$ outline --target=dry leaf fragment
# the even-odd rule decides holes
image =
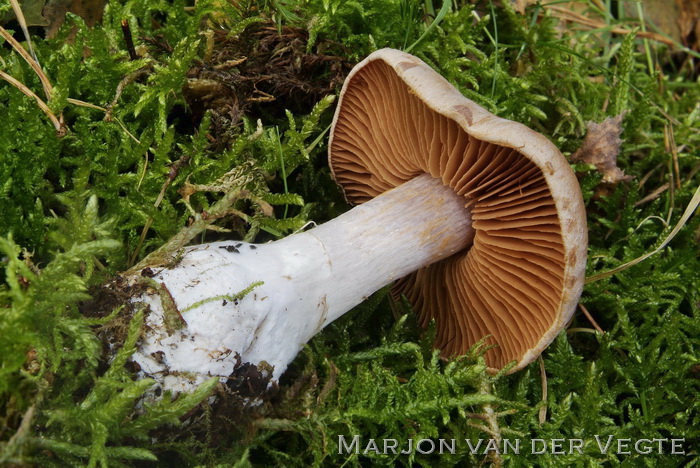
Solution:
[[[85,22],[88,27],[93,27],[102,20],[104,9],[108,0],[48,0],[43,9],[43,16],[48,23],[46,34],[50,38],[55,37],[59,29],[64,22],[67,12],[73,13],[81,17]]]
[[[532,5],[538,2],[540,0],[511,0],[511,3],[514,9],[519,13],[524,15],[525,14],[525,10],[527,6]]]
[[[696,0],[643,0],[643,12],[645,20],[656,30],[664,34],[674,41],[696,51],[700,51],[700,2]],[[624,12],[628,17],[635,18],[639,16],[638,2],[624,2]]]
[[[700,51],[700,3],[695,0],[675,0],[680,11],[678,19],[678,23],[683,44],[695,51]]]
[[[46,33],[47,37],[54,38],[65,21],[66,13],[73,13],[81,17],[89,27],[93,27],[97,24],[102,21],[103,13],[108,0],[18,0],[27,26],[41,26],[46,27]],[[18,19],[13,11],[10,11],[0,16],[0,26],[9,22]]]
[[[641,5],[641,9],[644,20],[647,25],[647,29],[655,29],[662,32],[667,35],[675,42],[680,42],[680,27],[681,4],[684,0],[645,0]],[[623,7],[625,15],[630,18],[634,18],[640,21],[640,7],[639,2],[626,3],[626,1]],[[689,0],[695,2],[698,0]]]
[[[622,141],[620,137],[622,130],[621,124],[625,111],[615,117],[606,118],[602,123],[588,122],[588,129],[587,134],[580,148],[571,155],[572,160],[595,165],[602,175],[604,183],[614,184],[634,178],[626,175],[617,165],[617,159]]]

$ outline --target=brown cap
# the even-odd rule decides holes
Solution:
[[[351,71],[343,87],[333,123],[329,146],[330,166],[349,203],[360,204],[422,173],[428,173],[465,198],[465,205],[470,208],[476,234],[471,247],[447,259],[417,271],[397,283],[397,290],[411,301],[423,326],[436,318],[437,334],[435,345],[446,355],[460,354],[487,335],[486,343],[498,345],[486,353],[487,364],[495,370],[515,360],[514,372],[534,360],[565,326],[573,313],[582,291],[586,263],[587,241],[586,217],[580,187],[566,159],[548,139],[519,123],[498,118],[465,97],[420,59],[397,50],[383,49],[371,54]]]

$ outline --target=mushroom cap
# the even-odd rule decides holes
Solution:
[[[422,173],[429,173],[464,197],[472,216],[475,236],[471,247],[444,260],[427,266],[396,282],[395,291],[408,297],[424,328],[435,318],[437,326],[435,345],[446,356],[462,354],[485,336],[487,345],[497,345],[486,351],[486,362],[493,371],[515,361],[511,373],[534,361],[570,320],[583,288],[587,248],[586,216],[579,184],[567,160],[547,138],[519,123],[499,118],[460,94],[457,89],[420,59],[392,48],[373,52],[350,72],[344,84],[334,118],[329,145],[329,161],[333,175],[350,203],[360,204]]]

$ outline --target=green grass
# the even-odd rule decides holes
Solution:
[[[593,277],[655,250],[678,223],[700,184],[700,117],[697,57],[679,61],[663,44],[603,30],[556,29],[560,22],[545,6],[533,5],[523,14],[482,0],[477,17],[469,3],[396,0],[293,0],[221,2],[143,1],[110,2],[102,24],[91,30],[72,14],[55,39],[33,36],[33,47],[55,91],[47,98],[35,73],[7,43],[0,52],[0,68],[45,100],[53,115],[62,115],[68,132],[62,138],[36,103],[6,81],[0,81],[0,263],[5,273],[0,286],[0,463],[12,466],[341,466],[452,466],[487,462],[512,466],[694,466],[700,443],[700,299],[699,216],[691,217],[662,251],[640,263],[586,285],[581,301],[606,333],[597,333],[581,312],[545,353],[546,398],[539,361],[512,376],[488,376],[478,349],[459,359],[443,363],[430,348],[431,330],[419,333],[409,306],[390,302],[384,289],[315,337],[293,364],[275,397],[255,408],[208,407],[213,381],[188,397],[134,411],[149,382],[134,381],[125,363],[139,334],[142,316],[127,317],[118,307],[102,318],[85,312],[98,286],[168,242],[209,241],[225,237],[261,242],[287,235],[310,221],[323,222],[348,208],[332,182],[326,161],[327,132],[340,78],[352,64],[379,47],[410,47],[468,97],[500,116],[519,121],[546,135],[567,155],[579,148],[588,123],[625,112],[619,166],[635,179],[606,187],[595,167],[576,164],[588,214],[590,244],[587,276]],[[381,439],[464,438],[584,439],[583,454],[471,454],[464,442],[453,455],[339,455],[338,435]],[[289,68],[280,67],[277,101],[267,103],[252,91],[238,97],[239,113],[209,99],[210,110],[198,108],[190,96],[205,72],[244,55],[249,62],[215,70],[263,75],[257,68],[277,57],[288,57]],[[634,439],[683,438],[686,455],[652,454],[600,454],[594,436]],[[115,360],[107,363],[100,337],[116,327],[125,330]],[[128,19],[140,58],[130,61],[120,25]],[[608,24],[651,29],[649,15],[640,14],[636,23],[620,23],[609,3]],[[306,54],[336,58],[319,68],[295,69]],[[303,92],[283,87],[300,76],[314,88]],[[229,214],[213,219],[202,218],[203,211]],[[280,53],[265,55],[269,42]],[[200,417],[186,420],[196,406]]]

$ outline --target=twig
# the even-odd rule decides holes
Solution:
[[[23,415],[22,420],[18,429],[8,441],[0,455],[0,464],[21,465],[22,460],[13,458],[17,453],[20,452],[23,444],[31,432],[31,427],[36,409],[33,404]]]
[[[38,60],[32,46],[32,44],[25,17],[24,17],[22,9],[17,0],[10,0],[13,10],[22,30],[30,50],[31,56],[38,64]]]
[[[549,5],[544,8],[557,12],[554,16],[576,22],[595,29],[604,28],[615,34],[622,34],[626,35],[634,32],[629,29],[617,26],[610,27],[607,23],[589,18],[579,13],[566,9],[566,8],[553,5]],[[638,37],[649,39],[671,46],[679,46],[676,42],[659,34],[643,30],[636,33]]]
[[[635,202],[634,207],[640,206],[657,198],[664,192],[669,189],[670,184],[667,182],[656,189],[648,195],[639,200]]]
[[[579,303],[579,306],[583,313],[589,321],[598,332],[602,334],[605,334],[605,332],[597,323],[587,309],[582,303]]]
[[[131,30],[127,19],[121,19],[121,26],[126,45],[130,58],[130,60],[134,61],[138,59],[138,56],[135,49]]]
[[[0,25],[0,34],[13,48],[27,62],[37,75],[41,82],[47,99],[51,97],[52,87],[50,81],[37,62],[21,44]]]
[[[40,108],[47,116],[51,121],[55,128],[58,136],[61,137],[66,134],[66,129],[44,101],[32,91],[23,84],[11,76],[4,72],[0,71],[0,78],[4,79],[14,86],[27,96],[31,98],[34,98]]]
[[[539,362],[542,391],[542,400],[543,404],[539,411],[539,420],[540,426],[546,422],[547,412],[547,405],[548,389],[546,372],[544,362],[541,355],[538,357]]]
[[[211,207],[206,216],[198,213],[195,217],[194,221],[188,226],[183,228],[167,242],[155,251],[149,254],[137,264],[124,273],[127,275],[135,273],[149,265],[160,264],[166,264],[173,259],[177,257],[178,250],[183,247],[199,234],[205,230],[207,226],[217,219],[217,214],[223,210],[227,210],[231,206],[240,199],[241,193],[235,190],[225,194],[225,195]]]
[[[639,188],[643,187],[656,170],[660,169],[663,165],[663,163],[659,163],[653,168],[649,171],[643,176],[640,179],[638,183],[638,188]]]
[[[326,397],[336,385],[336,380],[339,372],[338,369],[332,361],[329,361],[329,375],[327,380],[323,387],[319,393],[316,400],[317,405],[320,405],[324,401]]]
[[[110,104],[106,108],[106,113],[104,119],[109,122],[112,118],[113,109],[116,105],[122,94],[125,87],[129,84],[133,82],[139,77],[147,72],[150,65],[149,64],[129,74],[120,81],[115,92],[115,96]]]
[[[668,123],[664,123],[664,145],[666,153],[671,153],[671,158],[668,162],[670,179],[667,184],[669,189],[669,208],[666,220],[666,224],[670,224],[672,216],[675,198],[675,192],[676,188],[680,188],[680,174],[677,156],[677,150],[673,133],[672,126],[669,126]]]
[[[103,112],[107,112],[107,109],[103,107],[87,102],[84,101],[71,98],[67,98],[67,102],[77,106],[84,107],[96,110],[99,110]]]
[[[168,177],[164,183],[158,196],[154,203],[154,207],[157,209],[161,204],[167,189],[177,176],[180,169],[188,163],[190,159],[190,155],[182,155],[175,163],[171,165]],[[145,240],[147,234],[153,223],[153,218],[149,216],[144,226],[137,246],[133,253],[129,263],[131,266],[135,263]]]
[[[50,99],[53,87],[47,75],[44,73],[39,64],[15,38],[0,25],[0,34],[14,49],[27,62],[37,75],[41,82],[47,99]],[[68,102],[75,105],[103,111],[106,115],[105,120],[115,120],[125,133],[139,145],[140,142],[126,127],[119,119],[113,119],[111,114],[112,108],[118,98],[121,94],[121,90],[118,85],[118,91],[116,99],[109,108],[105,108],[89,103],[75,99],[67,98]],[[59,136],[65,135],[66,130],[62,113],[57,117],[52,112],[48,115],[56,127],[56,122],[51,118],[52,114],[58,123],[57,131]],[[9,81],[24,93],[31,97],[39,98],[25,86],[16,80],[14,81]],[[36,101],[45,113],[48,106],[41,100]],[[136,71],[140,73],[143,69]],[[25,90],[29,91],[31,95],[26,92]],[[16,85],[19,83],[22,87]],[[29,38],[27,38],[30,45]]]
[[[676,144],[673,126],[665,125],[665,140],[668,144],[668,148],[672,155],[673,165],[674,170],[675,174],[676,184],[676,188],[680,190],[681,186],[680,173],[678,157],[678,149]]]
[[[184,227],[168,241],[156,250],[150,253],[137,264],[124,273],[127,275],[135,273],[148,266],[167,264],[177,259],[179,250],[207,228],[207,226],[233,210],[234,204],[239,200],[250,196],[250,192],[242,188],[257,179],[258,175],[252,162],[242,164],[221,177],[212,188],[216,191],[224,191],[224,195],[205,212],[195,214],[192,221],[188,226]],[[204,188],[206,186],[188,186],[186,182],[184,187],[179,190],[183,203],[187,204],[189,197],[194,193]],[[250,218],[243,213],[239,213],[245,221],[250,223]]]
[[[693,167],[693,169],[687,174],[686,181],[691,181],[700,170],[700,164],[697,164],[697,165]]]
[[[110,111],[106,108],[83,101],[71,98],[67,98],[67,102],[77,106],[84,107],[92,109],[101,111],[106,113]],[[138,144],[141,142],[126,128],[122,121],[112,116],[108,119],[118,122],[117,123],[128,136]]]
[[[579,327],[574,327],[566,330],[567,334],[583,332],[584,333],[588,333],[597,335],[599,332],[596,330],[591,328]]]
[[[619,272],[627,269],[643,261],[664,249],[669,242],[674,238],[700,205],[700,185],[696,190],[679,221],[669,234],[657,248],[633,260],[607,271],[590,276],[586,280],[586,284],[609,277]]]
[[[483,416],[480,418],[487,422],[488,428],[481,425],[481,430],[490,435],[495,442],[497,447],[501,447],[502,436],[498,421],[498,416],[493,407],[490,403],[486,403],[482,406],[483,410]],[[488,455],[494,467],[503,467],[503,460],[498,451],[489,451]],[[492,394],[492,387],[491,383],[488,379],[484,379],[480,386],[480,392],[484,394]]]
[[[30,48],[31,54],[0,25],[0,34],[13,48],[30,66],[37,75],[41,82],[47,100],[51,98],[53,88],[50,81],[45,73],[44,73],[32,48],[31,41],[22,11],[16,0],[11,0],[16,15],[22,26],[23,24],[23,31],[28,44]],[[56,128],[58,137],[65,136],[66,130],[62,113],[57,117],[51,112],[43,101],[38,98],[34,93],[30,91],[37,102],[42,109],[49,117],[53,116],[55,120],[51,119]],[[24,89],[30,90],[16,79],[14,82],[8,80],[19,89],[26,94],[31,97]],[[14,83],[22,84],[23,89]]]
[[[606,8],[602,0],[592,0],[592,2],[599,10],[604,11],[606,10]]]

